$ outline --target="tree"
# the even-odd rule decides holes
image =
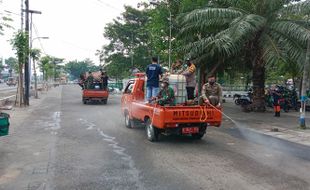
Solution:
[[[265,111],[264,97],[265,77],[265,71],[266,65],[276,63],[281,60],[287,62],[289,59],[295,63],[301,63],[304,58],[307,41],[310,39],[309,21],[304,17],[292,17],[292,15],[301,15],[305,12],[309,13],[310,5],[310,0],[293,4],[294,0],[230,0],[219,0],[213,2],[213,4],[206,8],[194,10],[183,17],[181,22],[182,28],[182,38],[189,38],[193,41],[183,48],[193,56],[200,57],[207,56],[229,58],[235,56],[244,56],[249,59],[252,66],[252,79],[254,96],[253,99],[253,109],[256,111]],[[222,7],[218,8],[221,3]]]
[[[19,87],[19,106],[21,106],[24,101],[23,80],[23,66],[25,62],[28,57],[29,53],[28,45],[29,43],[28,39],[29,39],[28,35],[29,34],[22,31],[18,31],[14,36],[14,37],[11,41],[13,48],[16,52],[18,63],[19,81],[18,85]]]
[[[13,57],[9,57],[9,58],[5,60],[5,64],[6,64],[9,70],[9,76],[12,77],[12,74],[14,70],[17,71],[18,71],[18,61],[17,59]]]
[[[100,68],[94,64],[91,60],[87,59],[86,59],[82,61],[76,61],[78,60],[68,62],[65,66],[64,68],[66,72],[67,72],[71,75],[73,79],[78,79],[80,76],[80,74],[85,73],[89,71],[93,72],[94,71],[98,71]]]
[[[38,49],[31,49],[30,52],[30,57],[32,58],[33,64],[33,69],[35,81],[35,98],[38,98],[37,83],[37,77],[36,66],[35,62],[39,60],[41,55],[41,51]]]
[[[140,70],[144,70],[147,65],[150,61],[150,58],[152,54],[152,47],[150,43],[150,32],[145,25],[149,22],[148,10],[140,10],[125,6],[125,12],[119,17],[105,27],[104,37],[110,40],[109,44],[104,46],[97,54],[105,63],[104,67],[107,67],[110,76],[117,76],[121,78],[128,77],[130,74],[129,70],[134,68],[138,68]],[[125,70],[127,72],[118,72]]]
[[[49,76],[50,76],[51,70],[50,72],[51,66],[50,67],[51,63],[51,57],[47,55],[48,56],[41,57],[40,62],[40,66],[39,64],[40,69],[43,74],[43,80],[46,81],[47,81]]]

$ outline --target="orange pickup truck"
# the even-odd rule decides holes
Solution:
[[[189,135],[196,139],[201,139],[204,135],[208,126],[214,126],[218,127],[221,125],[222,115],[220,108],[205,106],[194,105],[192,106],[184,104],[178,104],[175,106],[161,106],[157,104],[146,103],[144,99],[145,78],[143,74],[137,74],[135,79],[130,80],[125,88],[121,101],[122,107],[122,113],[124,114],[126,127],[132,128],[135,122],[141,122],[145,124],[147,137],[149,141],[159,141],[159,134],[166,134]]]
[[[87,104],[88,101],[98,101],[104,103],[102,104],[107,104],[107,102],[109,94],[108,89],[102,89],[100,86],[100,84],[94,83],[94,88],[92,89],[83,89],[82,96],[82,100],[84,104]]]

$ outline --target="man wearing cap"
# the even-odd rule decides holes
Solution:
[[[161,75],[162,77],[162,69],[160,65],[159,66],[157,57],[153,57],[152,60],[152,64],[148,65],[146,70],[147,80],[147,100],[150,101],[152,97],[156,97],[158,95],[159,89],[159,79]]]
[[[203,102],[207,104],[210,104],[214,106],[218,106],[222,105],[220,103],[222,99],[222,87],[215,81],[215,77],[214,75],[210,75],[208,78],[208,83],[204,84],[202,88],[202,95],[201,97]],[[202,103],[200,99],[200,104]]]
[[[195,66],[190,59],[187,59],[186,62],[187,68],[183,73],[182,71],[182,75],[184,75],[186,79],[186,87],[188,100],[193,100],[195,98],[194,93],[196,85],[196,80],[195,76],[196,68]]]
[[[174,95],[174,90],[170,87],[169,86],[169,80],[168,78],[164,78],[161,82],[161,89],[157,97],[156,98],[156,102],[162,106],[167,105],[171,106],[175,106],[176,104],[175,96]]]

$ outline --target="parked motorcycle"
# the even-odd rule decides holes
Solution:
[[[252,92],[250,91],[246,94],[248,95],[234,94],[233,98],[236,105],[240,105],[243,106],[247,105],[252,104]]]

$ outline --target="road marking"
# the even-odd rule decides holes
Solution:
[[[119,155],[122,160],[126,161],[129,167],[128,172],[131,176],[133,181],[136,183],[137,189],[141,190],[144,189],[145,189],[143,184],[140,179],[140,173],[136,167],[134,161],[130,155],[126,153],[126,148],[123,147],[119,145],[119,142],[117,142],[116,138],[107,134],[93,123],[90,122],[84,119],[81,119],[80,117],[79,121],[83,124],[87,126],[86,130],[89,130],[90,127],[92,127],[92,129],[96,129],[100,136],[102,136],[104,141],[107,142],[110,147],[112,147],[112,151],[118,155]]]
[[[227,143],[227,145],[228,145],[232,146],[236,144],[234,143]]]
[[[40,154],[40,152],[36,152],[32,154],[35,156],[39,156]]]
[[[61,128],[60,123],[61,123],[60,112],[54,112],[52,119],[53,119],[53,126],[50,128],[53,130],[57,130]]]

